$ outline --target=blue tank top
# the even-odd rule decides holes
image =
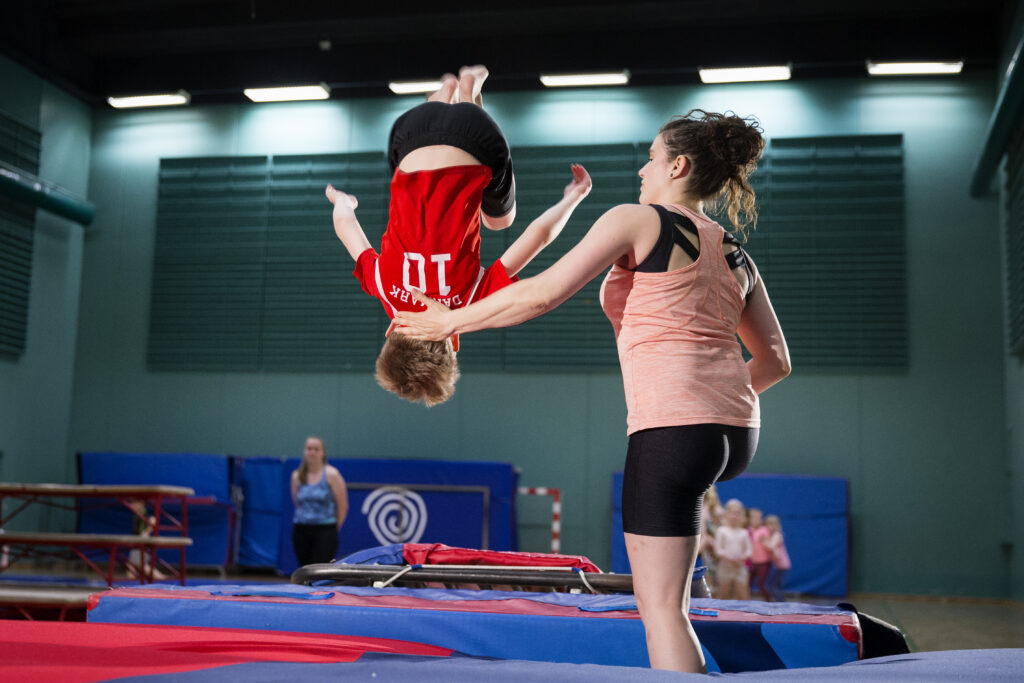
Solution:
[[[331,524],[336,523],[336,505],[333,493],[327,481],[327,476],[325,471],[319,482],[315,484],[301,484],[297,493],[297,503],[292,523],[301,524]]]

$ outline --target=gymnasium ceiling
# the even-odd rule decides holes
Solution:
[[[665,2],[581,0],[571,1],[418,2],[414,5],[394,2],[291,0],[7,0],[0,21],[0,52],[93,104],[110,95],[186,89],[195,103],[241,101],[241,88],[326,81],[336,97],[385,96],[387,81],[431,78],[466,63],[485,63],[492,71],[487,90],[539,89],[538,73],[630,69],[634,85],[695,83],[697,67],[792,63],[794,79],[864,75],[864,60],[966,60],[965,71],[991,69],[998,63],[1008,21],[1017,0],[681,0]]]

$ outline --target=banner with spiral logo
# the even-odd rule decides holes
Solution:
[[[427,522],[427,512],[426,505],[422,497],[413,491],[401,487],[387,486],[373,490],[364,501],[360,510],[367,518],[368,526],[379,544],[414,543],[421,541]]]

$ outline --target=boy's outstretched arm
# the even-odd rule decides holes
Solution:
[[[358,204],[356,197],[337,190],[328,184],[325,193],[328,200],[334,205],[333,216],[334,229],[338,237],[346,248],[353,260],[357,261],[360,254],[371,247],[369,242],[355,215],[355,209]]]
[[[539,252],[556,238],[568,221],[573,211],[589,193],[592,187],[592,181],[585,168],[578,164],[572,164],[573,179],[565,188],[563,198],[535,219],[502,255],[500,260],[510,276],[515,275],[533,259]]]

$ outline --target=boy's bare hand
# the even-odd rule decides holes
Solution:
[[[354,212],[358,205],[358,201],[355,196],[335,189],[330,183],[326,188],[325,193],[326,197],[335,207],[336,212],[340,209],[347,212]]]
[[[573,175],[573,181],[566,186],[564,192],[564,197],[574,196],[581,200],[588,195],[592,187],[592,181],[586,169],[581,164],[572,164],[571,168]]]

